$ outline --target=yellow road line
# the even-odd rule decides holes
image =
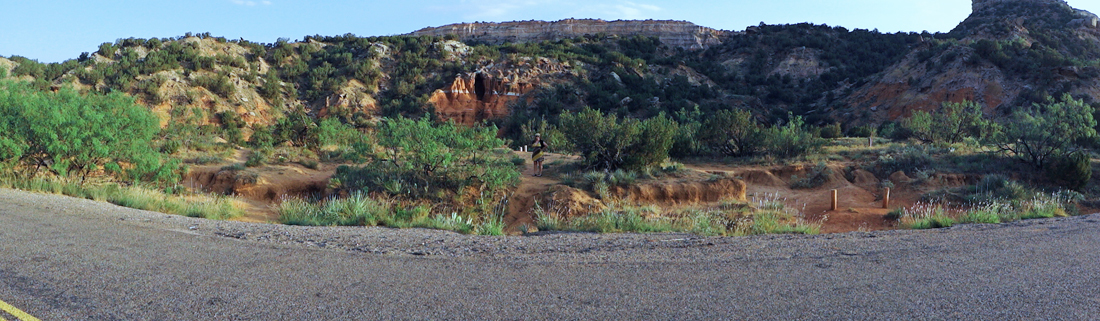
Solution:
[[[30,315],[19,309],[12,306],[1,300],[0,301],[0,309],[17,318],[22,321],[41,321],[41,320]],[[6,321],[1,316],[0,321]]]

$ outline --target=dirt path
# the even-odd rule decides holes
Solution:
[[[504,220],[506,227],[506,232],[513,234],[522,233],[525,226],[533,232],[535,225],[535,216],[534,209],[537,196],[545,192],[552,186],[562,182],[554,177],[559,173],[557,167],[561,164],[571,160],[571,158],[560,154],[547,153],[545,164],[558,164],[544,166],[544,174],[538,177],[533,176],[534,170],[530,161],[530,152],[515,152],[515,154],[529,161],[521,174],[521,182],[516,191],[509,199],[507,211]]]
[[[765,199],[782,201],[786,206],[800,211],[807,220],[821,222],[821,233],[838,233],[856,231],[872,231],[894,229],[893,222],[882,219],[884,215],[894,208],[911,205],[918,197],[910,190],[903,189],[892,192],[892,205],[889,210],[882,208],[881,191],[867,189],[873,186],[859,186],[847,180],[842,173],[834,173],[825,184],[818,187],[805,189],[793,189],[790,182],[793,176],[803,172],[796,170],[797,166],[731,166],[722,164],[704,163],[699,164],[689,163],[684,166],[689,169],[710,172],[725,172],[743,178],[747,183],[746,194],[750,199]],[[836,211],[831,210],[832,192],[835,188],[838,193],[838,207]],[[834,171],[838,172],[847,164],[833,164]]]

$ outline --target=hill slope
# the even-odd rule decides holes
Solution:
[[[584,106],[644,118],[664,112],[682,121],[699,120],[721,109],[750,109],[764,122],[784,121],[789,113],[803,116],[811,123],[875,124],[939,105],[943,101],[976,100],[992,112],[1001,112],[1068,91],[1093,103],[1100,95],[1100,32],[1093,14],[1071,8],[1060,0],[975,0],[973,14],[949,34],[884,33],[807,24],[750,26],[743,32],[719,31],[680,21],[622,21],[578,20],[459,24],[419,30],[409,35],[388,37],[308,36],[301,41],[261,44],[200,34],[161,39],[125,39],[101,45],[97,51],[60,64],[41,64],[18,55],[0,61],[0,72],[33,81],[41,89],[71,86],[84,90],[127,92],[162,115],[165,124],[187,121],[198,125],[220,122],[224,113],[237,114],[245,124],[245,136],[256,125],[272,125],[287,117],[336,118],[359,127],[369,127],[379,116],[429,113],[470,125],[492,119],[512,131],[534,119],[552,119],[562,112]]]

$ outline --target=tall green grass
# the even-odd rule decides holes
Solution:
[[[463,216],[457,213],[432,215],[429,207],[422,205],[406,205],[388,200],[374,199],[364,194],[355,193],[345,198],[331,198],[315,203],[300,199],[286,199],[278,206],[279,220],[283,224],[317,226],[384,226],[396,228],[426,228],[450,230],[465,234],[496,235],[504,235],[504,222],[498,214],[479,219]]]
[[[141,186],[121,186],[115,183],[97,184],[81,184],[58,178],[35,178],[29,179],[6,176],[0,178],[0,187],[64,195],[92,200],[109,202],[121,206],[165,213],[212,219],[227,219],[243,216],[245,212],[234,198],[222,196],[214,196],[198,194],[194,195],[178,195],[166,193],[157,189]]]
[[[576,231],[607,233],[628,233],[684,232],[707,236],[751,235],[766,234],[820,234],[820,222],[811,222],[804,219],[799,211],[788,208],[778,196],[753,199],[753,204],[748,204],[727,202],[714,207],[694,208],[665,212],[655,206],[612,205],[601,211],[580,217],[566,217],[560,213],[548,212],[536,205],[536,225],[541,230]]]
[[[1076,210],[1073,203],[1080,200],[1081,196],[1075,192],[1069,191],[1061,191],[1049,194],[1043,193],[1037,193],[1026,199],[1017,192],[1013,191],[1014,199],[987,199],[977,205],[951,208],[944,204],[932,203],[918,203],[908,208],[902,210],[896,215],[900,226],[904,228],[915,229],[923,229],[947,227],[962,223],[996,223],[1009,222],[1027,219],[1065,217]]]

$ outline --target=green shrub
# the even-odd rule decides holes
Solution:
[[[824,126],[820,130],[820,137],[826,139],[840,138],[843,135],[841,127],[839,123],[833,123],[834,124]]]
[[[1095,141],[1098,136],[1095,128],[1097,124],[1092,115],[1093,111],[1091,106],[1066,94],[1057,102],[1051,97],[1044,105],[1036,104],[1030,109],[1018,111],[1003,124],[1003,130],[998,130],[990,139],[1000,150],[1011,153],[1037,168],[1044,168],[1049,160],[1056,159],[1076,150],[1079,142]]]
[[[359,193],[353,193],[348,198],[328,199],[320,205],[310,203],[300,199],[289,199],[279,204],[277,211],[279,215],[279,221],[284,224],[295,225],[329,226],[336,225],[375,225],[387,220],[391,220],[393,205],[387,202],[376,200]]]
[[[122,180],[169,183],[178,180],[178,162],[164,159],[152,145],[152,139],[159,130],[159,119],[146,108],[137,105],[132,98],[119,93],[83,95],[66,87],[57,92],[42,92],[32,89],[25,83],[0,80],[0,161],[20,164],[27,168],[38,168],[42,164],[52,164],[42,168],[62,177],[77,177],[81,182],[88,176],[104,170]],[[37,171],[28,171],[30,176],[36,175]],[[130,165],[123,171],[122,163]]]
[[[885,150],[883,155],[879,156],[873,163],[866,165],[868,170],[882,176],[887,176],[897,171],[903,171],[912,173],[932,167],[934,159],[934,155],[941,152],[941,150],[930,146],[917,145],[915,146],[892,147]]]
[[[266,161],[268,157],[261,151],[252,151],[248,156],[244,165],[247,167],[255,167],[263,165]]]
[[[971,201],[976,202],[1006,201],[1010,202],[1027,200],[1035,194],[1025,186],[1002,175],[996,174],[991,174],[983,177],[975,187],[977,195],[971,198]]]
[[[1075,190],[1082,190],[1092,178],[1092,165],[1090,157],[1085,152],[1077,152],[1057,158],[1047,166],[1046,172],[1048,177],[1058,185]]]
[[[243,143],[242,133],[241,129],[246,125],[244,122],[236,112],[227,111],[216,114],[223,127],[225,132],[225,140],[234,145],[239,145]]]
[[[945,102],[939,110],[933,113],[922,111],[915,111],[911,117],[902,120],[902,126],[910,132],[912,137],[929,144],[957,144],[969,137],[980,139],[992,131],[992,123],[984,118],[981,105],[968,101],[960,103]]]
[[[419,120],[413,120],[400,117],[383,120],[376,131],[379,148],[365,144],[355,145],[356,152],[366,157],[367,161],[362,167],[338,167],[335,177],[351,190],[383,191],[413,198],[449,199],[449,195],[462,195],[470,190],[465,187],[476,187],[476,195],[491,196],[518,184],[520,171],[510,163],[512,158],[492,152],[496,148],[504,145],[504,141],[496,137],[497,128],[493,127],[465,127],[452,123],[434,124],[426,117]]]
[[[203,165],[216,164],[221,163],[225,161],[222,157],[205,155],[204,156],[200,156],[193,160],[194,164]]]
[[[754,154],[763,147],[764,141],[762,129],[752,118],[752,114],[744,110],[721,110],[707,121],[701,128],[698,135],[699,139],[707,148],[729,156],[749,156]]]
[[[638,170],[657,165],[666,160],[679,124],[663,115],[643,121],[632,118],[619,118],[614,115],[604,115],[601,111],[586,108],[578,113],[567,112],[560,116],[560,129],[570,143],[584,158],[582,162],[587,169],[619,169]]]
[[[809,131],[802,127],[804,124],[800,116],[791,116],[790,121],[785,125],[768,128],[762,131],[763,135],[764,148],[769,154],[782,159],[787,159],[805,155],[819,151],[824,146],[825,142],[821,139],[816,137]]]
[[[876,129],[872,127],[864,125],[864,126],[853,127],[849,129],[848,136],[853,137],[874,137],[876,133]]]
[[[961,216],[958,220],[959,223],[968,223],[991,224],[1002,223],[1001,217],[1003,214],[996,209],[987,207],[979,209],[968,211]]]
[[[274,137],[272,132],[272,128],[268,126],[257,125],[253,127],[253,132],[248,141],[249,145],[255,148],[268,148],[274,146]]]
[[[884,220],[896,221],[900,219],[904,216],[904,210],[899,208],[900,209],[896,209],[892,210],[883,216]]]
[[[243,163],[233,163],[235,164],[225,166],[221,168],[221,170],[226,171],[242,171],[246,169],[248,167]]]
[[[182,143],[177,139],[165,139],[162,144],[161,148],[161,152],[165,154],[173,154],[177,153],[182,146]]]
[[[327,118],[320,121],[317,126],[313,127],[310,131],[310,135],[316,137],[316,144],[318,148],[328,146],[333,146],[339,148],[347,148],[351,145],[364,139],[364,135],[353,127],[340,121],[335,118]]]
[[[236,93],[236,89],[226,75],[219,74],[212,77],[206,75],[195,77],[192,82],[196,86],[203,87],[224,98],[228,98]]]

